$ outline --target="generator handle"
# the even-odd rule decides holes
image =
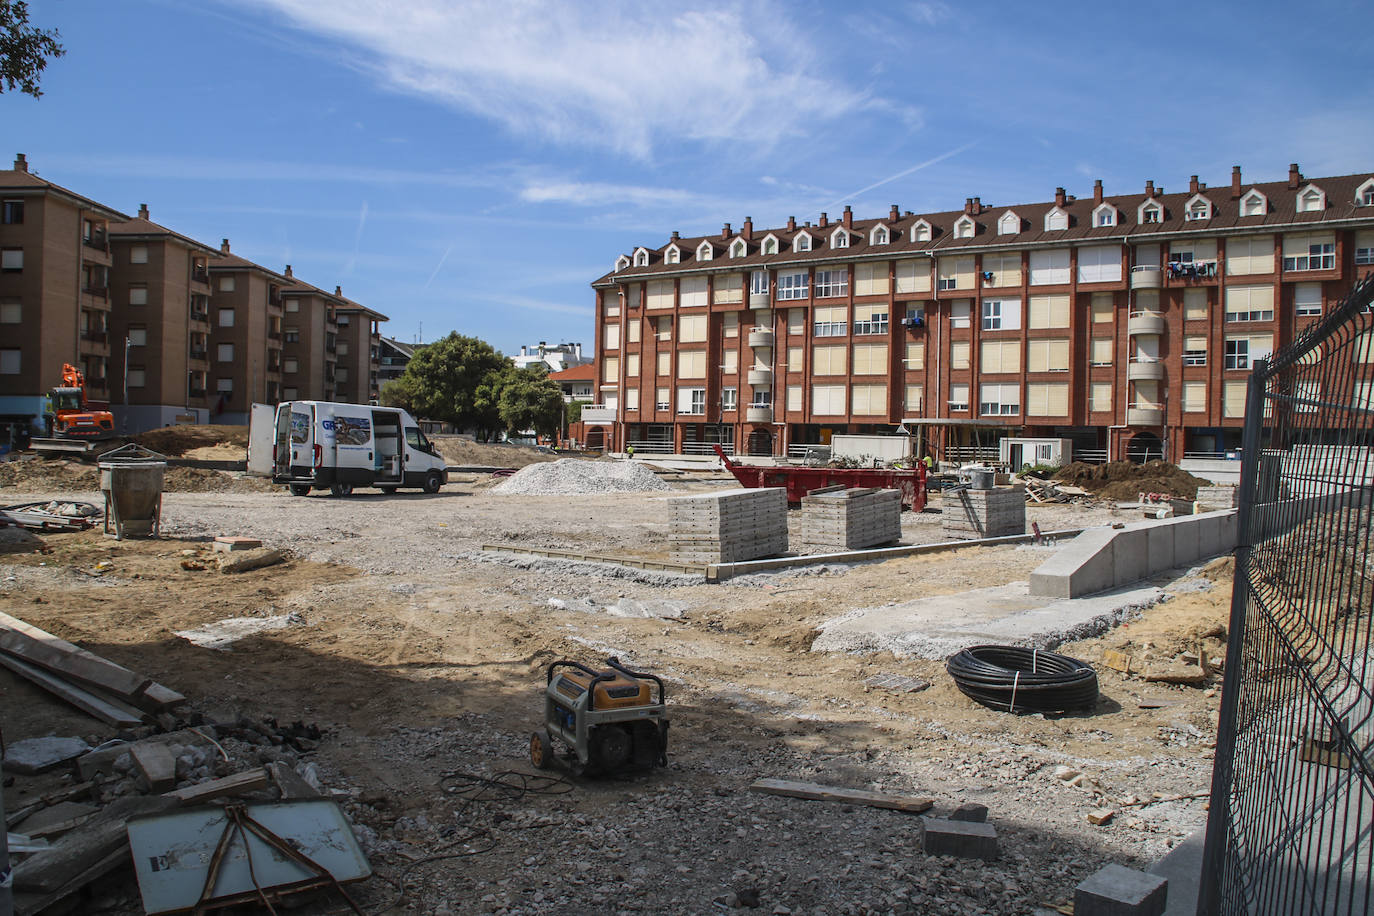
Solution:
[[[631,678],[652,680],[658,687],[658,705],[664,704],[665,690],[663,682],[658,676],[645,672],[637,672],[624,667],[616,657],[610,657],[607,661],[612,668]]]
[[[547,669],[546,676],[546,683],[551,683],[553,679],[555,670],[559,667],[564,666],[574,667],[593,677],[597,677],[599,673],[579,662],[570,660],[561,660],[550,664]]]
[[[547,683],[551,683],[556,669],[561,666],[575,667],[592,678],[586,689],[587,697],[587,708],[589,712],[594,709],[595,689],[598,684],[616,679],[613,672],[598,672],[581,663],[570,660],[563,660],[549,664],[546,674]]]

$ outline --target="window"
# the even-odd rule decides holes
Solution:
[[[932,229],[929,223],[924,220],[919,220],[912,226],[911,233],[911,238],[913,242],[930,241],[932,237]]]
[[[846,269],[838,270],[818,270],[815,275],[814,298],[826,298],[844,296],[848,294],[849,277]]]
[[[854,384],[851,390],[852,414],[856,416],[880,416],[887,414],[887,387],[883,385],[870,385]]]
[[[831,247],[836,249],[849,248],[850,240],[848,231],[841,229],[832,234],[831,243]]]
[[[684,379],[706,378],[706,353],[703,349],[694,351],[680,351],[678,358],[678,377]]]
[[[218,310],[218,327],[233,327],[235,323],[235,310],[232,308],[222,308]]]
[[[667,316],[656,319],[656,339],[660,341],[669,341],[672,337],[672,318]]]
[[[140,327],[131,327],[128,331],[128,337],[131,346],[147,346],[147,332],[146,328]]]
[[[1334,269],[1334,236],[1329,232],[1285,237],[1283,241],[1283,271],[1291,271]]]
[[[926,308],[924,304],[912,303],[908,303],[905,307],[904,325],[909,328],[919,328],[924,327],[926,319]]]
[[[661,377],[668,377],[671,373],[671,352],[664,351],[657,354],[656,359],[656,374]]]
[[[1021,346],[1019,340],[983,340],[980,346],[980,371],[988,374],[1019,373],[1021,366]]]
[[[1096,366],[1102,366],[1111,365],[1113,361],[1113,339],[1109,337],[1093,337],[1090,344],[1090,364]]]
[[[855,266],[855,295],[861,296],[872,295],[886,295],[889,290],[888,265],[884,263],[875,263],[859,264]]]
[[[966,369],[970,368],[970,362],[971,346],[970,341],[964,340],[951,341],[950,348],[951,369]]]
[[[1021,230],[1021,220],[1019,216],[1013,212],[1009,211],[998,219],[998,234],[1003,235],[1018,234]]]
[[[808,298],[808,276],[805,271],[777,275],[777,288],[776,299],[781,300],[796,300]]]
[[[1093,293],[1090,305],[1092,324],[1112,323],[1114,316],[1114,301],[1111,293]]]
[[[980,386],[980,405],[979,414],[985,416],[1003,416],[1020,414],[1020,392],[1019,385],[1014,383],[1005,384],[984,384]]]
[[[1274,240],[1272,235],[1231,238],[1226,239],[1226,273],[1230,276],[1264,274],[1274,273]]]
[[[1183,412],[1206,412],[1206,392],[1207,382],[1200,380],[1183,381],[1182,390]]]
[[[1245,336],[1231,335],[1226,338],[1224,368],[1229,369],[1250,369],[1255,360],[1268,357],[1272,351],[1272,335],[1249,335]]]
[[[217,361],[222,362],[233,362],[234,358],[234,345],[231,343],[222,343],[217,345]]]
[[[223,394],[231,394],[233,390],[233,378],[217,378],[216,390]]]
[[[1067,212],[1058,207],[1054,207],[1046,215],[1044,219],[1044,227],[1045,231],[1054,231],[1067,229],[1069,225],[1069,218]]]
[[[705,413],[705,403],[706,393],[704,387],[684,387],[678,389],[678,406],[677,410],[678,414],[695,415],[701,415]]]
[[[1021,299],[985,299],[982,303],[982,330],[1014,330],[1021,328]]]
[[[639,353],[630,353],[625,355],[626,377],[636,377],[640,376],[641,357]]]
[[[744,257],[747,252],[747,244],[741,239],[735,241],[730,247],[729,252],[731,258],[737,258]]]
[[[905,410],[909,413],[917,413],[922,410],[923,400],[923,385],[919,384],[910,384],[905,386],[904,397]]]
[[[698,248],[696,254],[697,261],[709,261],[713,259],[714,250],[712,245],[708,242],[703,242]]]
[[[812,241],[811,236],[805,233],[801,233],[794,238],[793,247],[794,252],[806,252],[812,250]]]
[[[609,324],[604,327],[603,342],[603,349],[610,350],[615,350],[619,349],[620,339],[620,327],[616,324]]]
[[[634,262],[636,267],[644,267],[648,265],[649,261],[649,257],[647,251],[643,249],[638,249],[635,254],[635,258]]]
[[[614,266],[614,270],[618,272],[631,264],[630,260],[626,255],[622,255],[616,259]]]
[[[1119,245],[1078,248],[1077,279],[1079,283],[1118,282],[1122,280],[1122,250]]]
[[[813,337],[827,337],[842,336],[846,335],[848,309],[842,305],[838,307],[819,307],[814,310],[813,317]]]
[[[799,346],[788,347],[786,352],[787,368],[787,372],[802,372],[804,369],[804,357],[805,351],[803,347]]]
[[[984,287],[1020,287],[1022,282],[1022,262],[1020,253],[986,254],[982,259],[982,278]]]
[[[146,370],[143,368],[137,368],[130,366],[127,371],[127,382],[130,388],[141,388],[145,386],[146,382]]]
[[[287,298],[284,303],[284,310],[288,313],[298,313],[300,303],[298,298]],[[603,294],[603,301],[609,302],[614,300],[614,295]]]
[[[1212,218],[1212,205],[1207,199],[1200,196],[1196,196],[1189,201],[1186,210],[1185,219],[1188,221],[1200,221]]]
[[[23,249],[17,248],[8,248],[4,249],[0,249],[0,270],[12,272],[22,271],[24,263]]]
[[[737,409],[737,388],[733,387],[727,387],[722,389],[722,410],[729,411],[733,411]]]
[[[297,358],[288,358],[283,359],[283,373],[292,374],[298,372],[299,366]]]
[[[234,292],[236,284],[234,276],[223,276],[219,278],[218,287],[219,291],[224,292]]]
[[[1048,339],[1033,339],[1028,342],[1027,353],[1027,370],[1031,372],[1066,372],[1069,368],[1069,340],[1065,338],[1052,338]]]
[[[148,290],[146,285],[140,284],[130,285],[128,297],[129,305],[136,306],[146,305],[148,301]]]
[[[17,324],[22,323],[22,304],[16,300],[8,300],[0,303],[0,324]]]
[[[1089,412],[1110,412],[1112,408],[1112,397],[1113,387],[1111,382],[1092,382],[1089,391]]]
[[[970,327],[970,317],[971,311],[970,300],[960,299],[951,303],[950,318],[950,326],[954,329],[966,329]]]
[[[1203,288],[1189,288],[1184,291],[1184,320],[1203,320],[1207,319],[1209,311],[1208,291]]]
[[[841,376],[846,374],[846,348],[842,346],[815,346],[813,350],[813,374],[819,376]]]
[[[671,410],[671,405],[670,398],[671,394],[670,389],[665,387],[656,388],[655,397],[655,409],[661,411]]]
[[[1323,210],[1325,206],[1325,194],[1318,187],[1309,187],[1299,193],[1297,201],[1297,212],[1311,212]]]
[[[1266,214],[1268,210],[1267,197],[1257,190],[1251,190],[1241,200],[1241,216],[1253,216]]]
[[[1295,315],[1300,316],[1316,316],[1322,314],[1322,298],[1321,285],[1317,283],[1301,283],[1295,285],[1294,292]]]
[[[939,290],[974,289],[974,257],[947,257],[938,259],[937,266],[937,285]]]
[[[131,264],[144,264],[148,263],[148,247],[145,245],[132,245],[129,250],[130,255],[129,260]]]
[[[1042,416],[1061,417],[1069,415],[1068,404],[1069,385],[1065,382],[1057,382],[1041,383],[1037,382],[1027,384],[1026,412],[1028,416]]]
[[[910,371],[924,369],[925,345],[925,341],[907,343],[905,350],[904,367]]]
[[[806,328],[806,310],[802,308],[794,308],[787,310],[787,333],[791,335],[804,335]]]
[[[5,200],[0,206],[0,221],[4,224],[22,224],[24,220],[24,202],[21,200]]]
[[[289,343],[299,343],[299,330],[296,328],[286,328],[284,331],[284,342]]]
[[[679,307],[686,308],[704,307],[708,305],[707,285],[707,278],[702,276],[682,278],[679,283]]]
[[[751,397],[751,406],[762,407],[770,407],[772,404],[772,393],[771,388],[759,388],[757,387],[752,390]]]
[[[1053,249],[1055,250],[1033,251],[1030,255],[1030,285],[1066,284],[1070,282],[1070,253],[1068,249]]]
[[[603,359],[602,382],[606,384],[614,384],[618,382],[620,368],[619,359],[614,357],[608,357]]]
[[[889,327],[889,312],[887,304],[855,304],[854,309],[853,335],[875,335],[888,333]]]
[[[1270,321],[1274,319],[1273,300],[1273,287],[1268,285],[1248,285],[1242,286],[1232,285],[1225,289],[1225,318],[1226,322],[1259,321]]]
[[[1139,222],[1146,224],[1158,223],[1162,221],[1163,210],[1161,206],[1154,204],[1146,204],[1141,207],[1139,213]]]
[[[1243,381],[1224,381],[1223,386],[1223,418],[1243,418],[1245,414],[1245,405],[1247,393],[1247,383]]]
[[[289,401],[298,399],[298,389],[295,387],[283,387],[283,399]]]
[[[1358,265],[1374,265],[1374,231],[1363,230],[1356,233],[1356,238],[1354,248],[1354,262]]]
[[[14,348],[9,348],[5,349],[0,349],[0,375],[18,375],[21,371],[22,361],[21,350]]]
[[[765,255],[773,255],[777,253],[777,240],[774,236],[769,236],[763,240],[761,253]]]
[[[853,375],[886,375],[888,371],[888,346],[884,344],[854,344],[853,349]]]
[[[1029,297],[1029,329],[1068,328],[1070,321],[1070,300],[1068,294],[1057,294],[1053,295],[1040,295]]]
[[[905,260],[897,262],[895,266],[896,290],[897,294],[930,292],[930,274],[929,261]]]
[[[976,225],[968,215],[964,215],[957,220],[954,226],[954,237],[960,239],[967,239],[975,237]]]
[[[950,411],[958,411],[967,412],[969,409],[969,385],[965,383],[954,383],[950,385],[949,401],[947,405]]]
[[[1183,366],[1204,366],[1207,362],[1207,337],[1203,335],[1190,335],[1184,337]]]
[[[336,318],[336,324],[340,327],[347,327],[350,323],[350,316],[347,314],[338,314]]]
[[[665,264],[676,264],[680,262],[680,251],[675,247],[669,247],[665,253]]]
[[[674,284],[672,280],[658,280],[647,283],[646,310],[663,310],[673,308],[675,297]]]
[[[719,274],[713,278],[712,289],[712,299],[714,303],[720,304],[739,303],[743,301],[743,293],[742,289],[743,277],[740,273]]]
[[[812,415],[841,416],[846,414],[845,397],[845,385],[813,385],[812,394]]]
[[[707,317],[704,313],[697,315],[680,315],[679,320],[679,341],[685,343],[696,343],[705,342],[707,338]],[[608,348],[612,346],[608,343]]]
[[[889,234],[887,228],[883,226],[878,226],[873,230],[871,238],[871,244],[880,245],[886,245],[889,241]]]
[[[1103,203],[1096,208],[1093,212],[1093,225],[1097,227],[1111,227],[1117,225],[1117,211],[1111,204]]]

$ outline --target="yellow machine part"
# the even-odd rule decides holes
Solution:
[[[651,685],[647,682],[625,676],[617,672],[605,672],[615,674],[615,679],[599,682],[596,686],[593,707],[596,711],[651,705]],[[558,692],[574,700],[585,692],[593,677],[577,670],[569,670],[559,674]]]

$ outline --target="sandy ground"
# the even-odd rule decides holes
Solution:
[[[1071,899],[1074,885],[1107,861],[1142,867],[1205,820],[1202,799],[1120,807],[1121,801],[1202,792],[1209,785],[1217,690],[1143,682],[1098,665],[1103,697],[1093,712],[1062,717],[1014,716],[978,707],[956,691],[939,661],[810,652],[818,625],[849,610],[1025,580],[1050,547],[977,547],[874,563],[743,578],[721,585],[619,568],[493,557],[483,543],[641,556],[668,555],[663,494],[559,497],[501,496],[486,477],[459,475],[439,494],[290,497],[281,491],[167,493],[162,541],[115,543],[93,533],[45,536],[48,552],[0,556],[0,608],[179,689],[211,720],[264,716],[317,723],[328,734],[313,758],[364,836],[377,877],[357,890],[368,913],[715,912],[758,894],[764,913],[1027,913]],[[472,801],[454,791],[455,773],[530,772],[525,747],[542,711],[543,666],[564,656],[592,663],[611,654],[665,676],[673,722],[667,770],[606,781],[574,781],[566,794],[518,793]],[[932,796],[938,815],[967,800],[989,805],[1004,854],[992,863],[922,856],[916,818],[890,811],[754,795],[747,786],[764,776]],[[1107,647],[1169,658],[1224,622],[1230,597],[1227,568],[1157,577],[1172,598],[1116,631],[1060,650],[1095,663]],[[51,733],[106,737],[109,730],[0,671],[5,740]],[[203,551],[216,534],[250,535],[294,553],[286,565],[232,576],[182,568],[183,550]],[[271,617],[290,613],[302,623],[242,640],[227,653],[194,647],[173,633],[232,617]],[[1046,531],[1135,517],[1073,506],[1031,506],[1027,517]],[[132,878],[104,881],[86,912],[140,913]],[[942,541],[937,512],[903,516],[906,542]],[[864,684],[878,674],[908,675],[932,683],[921,693],[893,692]],[[1089,826],[1084,815],[1100,805],[1120,811],[1106,827]],[[675,480],[679,492],[722,488],[722,480]],[[1052,775],[1059,765],[1085,774],[1074,786]],[[50,496],[6,490],[0,503]],[[322,901],[297,912],[334,912]]]

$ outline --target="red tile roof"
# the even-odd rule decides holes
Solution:
[[[590,363],[576,366],[550,373],[548,377],[553,380],[561,382],[568,381],[594,381],[596,377],[596,369],[595,364]]]

